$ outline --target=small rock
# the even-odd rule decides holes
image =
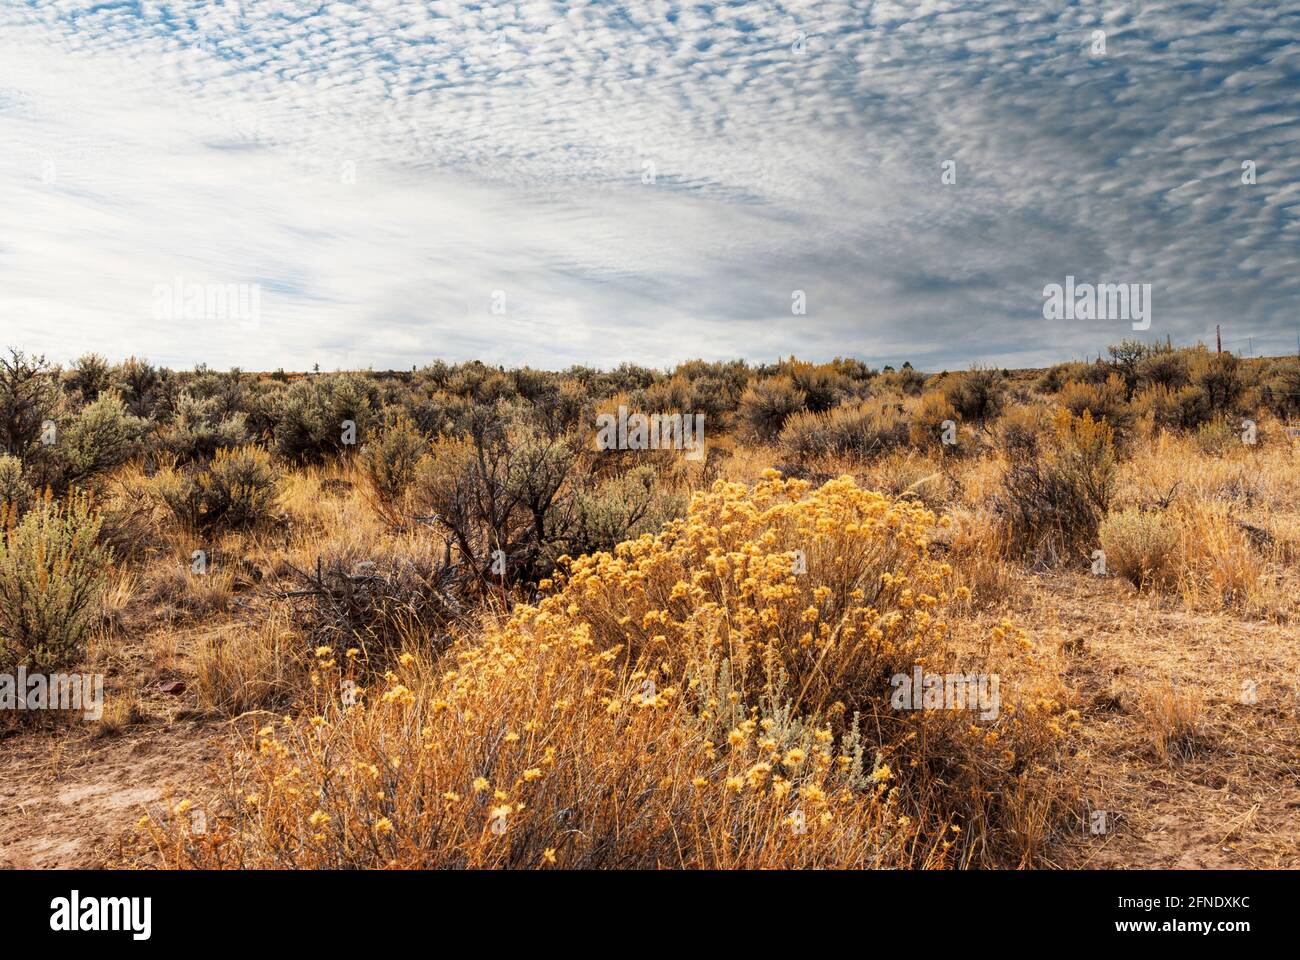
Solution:
[[[173,695],[178,695],[182,693],[186,690],[186,685],[180,681],[172,681],[164,684],[160,688],[161,692]]]

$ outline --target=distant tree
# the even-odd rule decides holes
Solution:
[[[5,453],[27,459],[41,443],[44,422],[54,416],[59,398],[59,388],[53,372],[43,356],[30,356],[11,347],[8,357],[0,356],[0,445]]]
[[[1137,385],[1139,364],[1153,351],[1145,344],[1135,339],[1126,339],[1117,344],[1112,344],[1107,348],[1111,359],[1110,363],[1123,378],[1127,391],[1131,395]]]

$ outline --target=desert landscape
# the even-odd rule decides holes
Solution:
[[[1244,358],[1208,347],[1122,340],[1100,357],[1033,370],[873,368],[861,361],[685,362],[671,369],[575,367],[554,371],[455,362],[398,372],[190,371],[88,355],[64,367],[14,347],[0,361],[0,672],[101,678],[99,709],[0,710],[0,867],[222,868],[1247,868],[1300,866],[1300,471],[1300,360]]]

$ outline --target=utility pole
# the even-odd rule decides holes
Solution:
[[[1222,349],[1220,325],[1216,323],[1216,353],[1222,353]]]

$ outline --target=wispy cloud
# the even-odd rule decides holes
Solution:
[[[1093,351],[1132,332],[1120,321],[1045,322],[1041,288],[1066,276],[1153,284],[1153,337],[1207,338],[1218,321],[1263,349],[1292,345],[1300,312],[1300,2],[1243,1],[1131,5],[993,0],[792,4],[314,3],[28,3],[0,8],[0,340],[68,359],[84,351],[143,354],[176,365],[405,367],[438,356],[551,366],[633,360],[659,365],[691,357],[853,356],[950,368],[976,360],[1020,366]],[[198,283],[261,283],[259,326],[157,319],[152,289],[179,276]],[[791,315],[792,291],[805,291],[807,315]],[[954,161],[955,184],[940,182],[944,161]],[[1254,162],[1257,183],[1242,183],[1243,162]]]

